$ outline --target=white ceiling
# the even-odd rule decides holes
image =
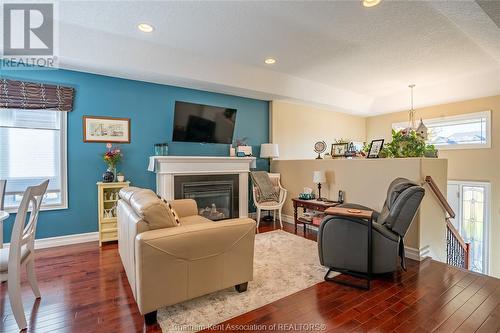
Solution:
[[[415,94],[416,107],[491,95],[500,94],[500,28],[496,23],[500,2],[446,1],[384,1],[375,8],[364,8],[358,0],[348,1],[208,1],[204,2],[116,1],[60,1],[60,57],[62,67],[154,82],[178,85],[265,99],[279,99],[309,103],[339,111],[363,115],[377,114],[408,109],[409,83],[416,83]],[[143,34],[135,28],[139,22],[149,22],[156,28],[152,34]],[[262,60],[270,56],[279,60],[274,66],[265,65]]]

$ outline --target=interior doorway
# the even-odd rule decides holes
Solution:
[[[489,241],[490,237],[490,184],[486,182],[462,181],[448,181],[447,196],[448,201],[455,212],[457,216],[452,221],[454,225],[458,230],[463,239],[470,244],[470,269],[484,274],[489,274],[489,262],[490,246]]]

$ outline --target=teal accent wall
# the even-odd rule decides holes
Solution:
[[[260,143],[268,142],[269,134],[269,102],[265,101],[203,91],[104,76],[66,70],[21,70],[1,73],[3,78],[60,84],[74,87],[76,91],[73,111],[68,114],[68,209],[40,212],[36,238],[44,238],[98,231],[96,182],[100,181],[105,168],[100,155],[106,150],[104,143],[83,143],[82,115],[122,117],[131,118],[131,143],[120,145],[124,155],[123,163],[119,167],[134,186],[155,189],[155,175],[147,170],[149,156],[153,154],[153,144],[160,142],[169,142],[169,155],[229,156],[229,145],[223,144],[171,143],[173,122],[174,101],[178,100],[238,109],[234,138],[248,137],[247,143],[253,146],[254,155],[259,156]],[[4,223],[4,242],[9,242],[15,214]],[[257,160],[257,169],[267,170],[267,160]]]

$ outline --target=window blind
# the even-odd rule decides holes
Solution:
[[[46,179],[50,179],[48,189],[51,204],[61,204],[63,177],[62,171],[63,144],[62,130],[64,113],[56,111],[2,109],[0,113],[0,179],[7,179],[5,207],[16,206],[16,200],[19,200],[27,186],[36,185]]]
[[[37,83],[4,79],[0,79],[0,109],[19,109],[42,110],[72,111],[73,106],[74,92],[74,88],[41,83]]]

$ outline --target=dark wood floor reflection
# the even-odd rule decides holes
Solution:
[[[319,331],[337,332],[428,332],[432,331],[449,332],[496,332],[500,330],[500,280],[461,270],[428,260],[420,263],[409,260],[408,271],[381,277],[375,281],[372,290],[365,292],[331,283],[323,282],[258,309],[234,318],[223,324],[247,325],[260,324],[276,331],[281,327],[282,331],[309,329],[304,324],[318,324]],[[162,332],[158,325],[145,327],[131,293],[118,253],[116,244],[107,245],[100,249],[96,242],[37,251],[36,267],[42,299],[36,303],[23,275],[23,299],[30,332]],[[0,287],[0,332],[17,332],[17,326],[12,315],[7,293],[7,283],[2,283]],[[275,230],[275,225],[261,222],[260,232]],[[307,237],[315,240],[316,234],[308,231]],[[293,227],[285,223],[285,229],[293,233]],[[300,255],[300,248],[297,253],[290,255]]]

